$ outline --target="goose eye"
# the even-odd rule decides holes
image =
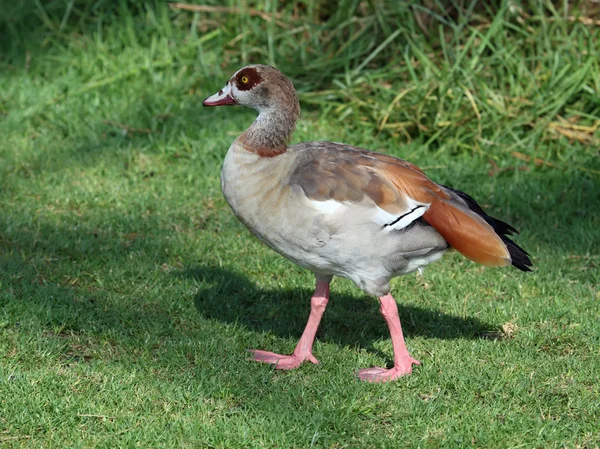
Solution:
[[[243,76],[241,77],[241,81],[243,84],[247,84],[249,82],[249,78],[247,76]]]

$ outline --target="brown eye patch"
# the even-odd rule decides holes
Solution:
[[[240,71],[236,76],[236,85],[239,90],[246,91],[251,89],[258,85],[262,80],[258,72],[255,68],[249,67]]]

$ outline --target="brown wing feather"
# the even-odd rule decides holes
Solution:
[[[448,242],[452,247],[471,260],[487,266],[506,266],[511,264],[511,257],[505,244],[488,223],[461,203],[452,200],[451,195],[440,186],[432,181],[417,167],[390,163],[386,157],[386,163],[377,168],[388,175],[399,189],[413,199],[423,203],[430,203],[428,211],[423,215],[423,219],[438,231]]]
[[[451,195],[448,190],[430,180],[421,169],[415,165],[392,156],[370,152],[356,148],[328,142],[310,142],[311,146],[293,172],[289,183],[301,186],[307,197],[319,201],[334,200],[342,202],[356,202],[368,197],[380,208],[390,213],[400,213],[407,210],[407,197],[430,206],[422,218],[440,233],[452,247],[471,260],[489,266],[505,266],[511,263],[510,255],[505,244],[488,223]]]

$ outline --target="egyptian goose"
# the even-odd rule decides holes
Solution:
[[[530,271],[531,261],[526,252],[508,237],[517,231],[511,226],[486,214],[473,198],[462,192],[433,182],[416,166],[398,158],[339,143],[318,141],[287,146],[300,114],[299,102],[292,82],[276,68],[263,65],[251,65],[238,70],[220,91],[204,100],[203,106],[241,105],[255,109],[260,113],[252,125],[232,143],[225,158],[221,175],[221,187],[227,201],[236,216],[256,237],[277,252],[316,275],[316,288],[311,300],[311,310],[306,327],[292,355],[282,355],[260,350],[251,351],[253,360],[273,364],[278,369],[292,369],[307,361],[319,363],[311,352],[315,335],[329,298],[329,285],[334,275],[348,278],[368,294],[379,297],[380,311],[388,326],[393,344],[394,366],[390,369],[376,367],[358,371],[359,379],[374,382],[389,381],[411,373],[413,364],[419,365],[406,348],[396,303],[390,292],[390,280],[394,277],[414,272],[439,259],[448,249],[453,248],[471,260],[487,266],[513,266],[523,271]]]

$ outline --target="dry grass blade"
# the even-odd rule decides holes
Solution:
[[[29,435],[23,435],[19,436],[0,436],[0,441],[7,441],[25,439],[29,439],[32,437]]]
[[[580,17],[570,16],[569,16],[565,19],[570,22],[578,22],[588,26],[600,26],[600,20],[593,19],[588,17],[578,16]]]
[[[103,415],[95,414],[79,414],[76,416],[81,417],[87,417],[96,418],[104,420],[105,419],[112,420],[116,419],[116,417]]]
[[[480,139],[482,136],[482,132],[481,115],[472,94],[469,89],[465,88],[467,87],[462,86],[463,89],[473,109],[478,120],[478,135]]]
[[[521,22],[525,20],[545,20],[549,22],[553,22],[560,21],[564,20],[568,22],[573,23],[577,22],[587,26],[600,26],[600,20],[594,19],[590,17],[584,16],[576,16],[572,15],[565,17],[541,17],[532,15],[524,11],[522,7],[515,4],[511,4],[511,9],[515,12],[519,14],[518,19]]]
[[[275,19],[280,19],[282,15],[275,13],[267,13],[251,8],[243,8],[222,6],[200,5],[181,3],[169,3],[169,8],[176,10],[183,10],[195,12],[220,13],[235,14],[246,14],[252,16],[259,17],[268,22],[269,22]]]
[[[383,117],[378,128],[378,131],[381,132],[385,126],[394,107],[404,96],[415,89],[417,87],[412,87],[407,89],[406,89],[399,93],[393,100],[388,107],[386,112]]]
[[[600,129],[600,120],[595,121],[593,125],[589,126],[575,124],[559,117],[560,121],[556,122],[550,122],[548,125],[548,130],[553,133],[562,135],[568,138],[584,144],[588,144],[597,145],[600,141],[595,137],[595,133]]]
[[[527,162],[532,162],[537,166],[544,166],[556,168],[556,165],[537,157],[532,157],[516,151],[514,151],[510,153],[514,157],[520,160]]]

